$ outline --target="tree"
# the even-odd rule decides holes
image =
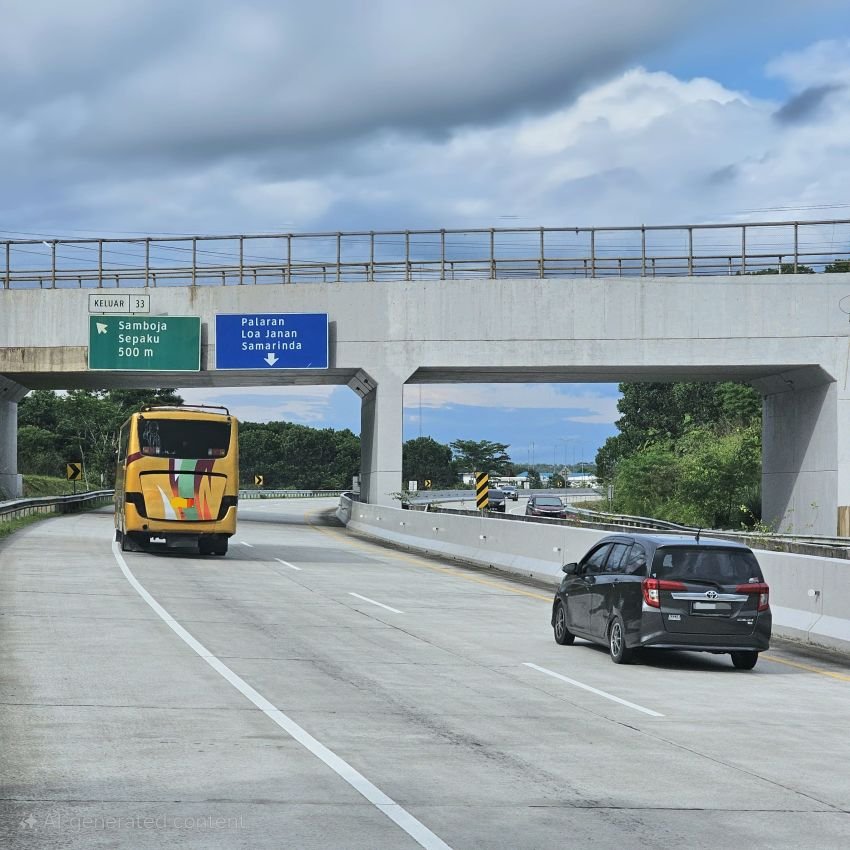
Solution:
[[[828,264],[824,268],[824,272],[829,273],[843,273],[850,272],[850,260],[846,259],[838,259]]]
[[[508,445],[489,441],[456,440],[450,444],[457,467],[465,471],[475,471],[501,475],[510,473],[512,466],[510,458],[506,452]]]
[[[793,263],[782,263],[778,269],[773,268],[763,269],[756,271],[744,273],[747,275],[764,275],[787,274],[814,274],[815,270],[812,267],[797,263],[796,271]]]
[[[415,480],[421,483],[429,479],[434,489],[448,488],[456,484],[457,476],[455,465],[452,459],[452,451],[450,447],[439,443],[430,437],[420,437],[405,442],[403,448],[403,464],[402,479],[404,483]]]

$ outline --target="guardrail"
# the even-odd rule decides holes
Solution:
[[[0,502],[0,521],[20,518],[39,513],[57,513],[64,514],[76,512],[87,507],[93,507],[98,503],[112,500],[115,490],[101,490],[72,495],[30,498]]]
[[[348,491],[342,489],[336,490],[307,490],[282,489],[278,490],[239,490],[238,496],[240,500],[247,499],[288,498],[308,498],[339,497]]]
[[[850,258],[850,219],[827,220],[636,226],[495,228],[136,237],[132,238],[38,238],[0,241],[0,288],[93,288],[129,286],[226,285],[314,282],[576,277],[643,277],[744,274],[750,272],[790,272],[820,270],[837,260]]]

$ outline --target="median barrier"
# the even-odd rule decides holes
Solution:
[[[562,564],[579,559],[593,543],[612,532],[607,530],[572,526],[556,520],[505,521],[504,517],[416,511],[357,502],[343,495],[336,513],[341,522],[354,531],[424,553],[430,553],[545,581],[554,587],[560,580]],[[773,634],[818,646],[850,652],[850,562],[846,559],[763,550],[752,545],[772,592]]]

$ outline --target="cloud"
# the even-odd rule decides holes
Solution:
[[[842,84],[831,83],[807,88],[787,101],[773,116],[781,124],[794,124],[803,122],[815,115],[831,94],[844,88]]]
[[[325,423],[327,427],[352,427],[348,424],[328,424],[342,395],[349,395],[351,399],[342,399],[343,407],[359,406],[359,401],[349,389],[332,386],[285,386],[280,387],[210,388],[187,388],[179,391],[185,402],[191,404],[224,404],[240,421],[263,422],[284,421],[310,425]]]
[[[612,424],[619,416],[616,405],[619,395],[615,385],[594,385],[595,389],[584,392],[576,392],[576,385],[536,384],[448,384],[441,385],[408,385],[405,389],[404,405],[406,411],[416,410],[420,404],[420,386],[421,386],[421,408],[432,409],[466,407],[486,408],[497,407],[506,412],[521,410],[574,411],[572,415],[563,417],[563,421]]]

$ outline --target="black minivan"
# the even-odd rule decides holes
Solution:
[[[735,668],[752,670],[760,652],[769,648],[772,621],[769,603],[769,591],[754,553],[745,545],[717,539],[656,534],[619,534],[607,536],[592,547],[580,561],[563,566],[564,577],[554,597],[551,622],[557,644],[572,644],[576,636],[607,646],[614,663],[627,663],[637,648],[669,649],[729,653]]]

